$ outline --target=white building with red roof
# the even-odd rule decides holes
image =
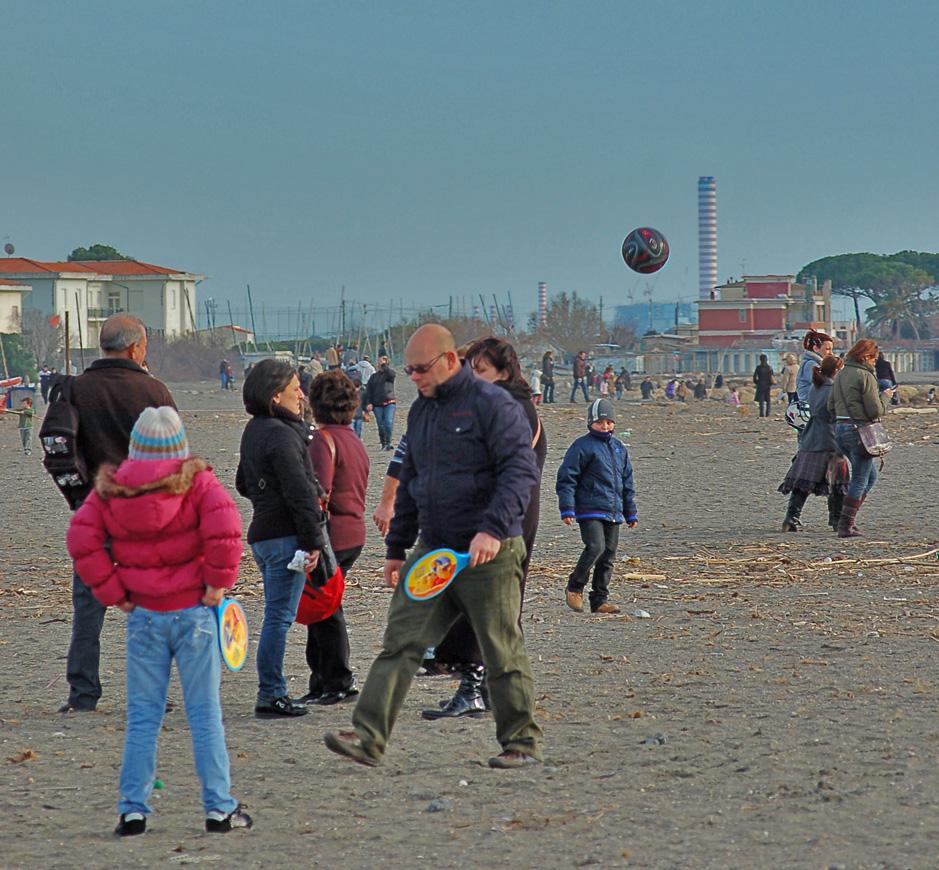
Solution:
[[[21,283],[23,290],[32,290],[22,304],[47,316],[58,315],[63,321],[68,312],[73,347],[97,348],[101,324],[113,313],[124,311],[138,316],[150,330],[172,337],[195,331],[196,287],[205,276],[133,260],[48,262],[19,257],[0,258],[0,284]]]

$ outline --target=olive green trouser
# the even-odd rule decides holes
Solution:
[[[525,549],[521,536],[505,540],[498,555],[488,563],[463,570],[443,593],[427,601],[414,601],[406,595],[401,581],[392,595],[382,649],[371,668],[352,715],[353,724],[364,748],[376,759],[382,756],[398,713],[427,648],[439,643],[462,612],[476,633],[487,670],[487,680],[498,740],[504,750],[517,751],[540,759],[541,730],[533,719],[534,700],[532,670],[518,623],[520,607],[519,585]],[[421,543],[413,550],[400,572],[401,579],[417,559],[430,549]]]

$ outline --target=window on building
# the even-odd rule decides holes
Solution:
[[[171,310],[176,310],[176,288],[170,288],[170,306]]]
[[[109,314],[114,313],[121,310],[121,294],[120,289],[108,289],[107,296],[107,306]]]
[[[738,311],[739,323],[747,323],[747,311],[744,309],[739,309]]]

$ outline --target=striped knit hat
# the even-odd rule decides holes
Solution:
[[[587,424],[588,428],[594,423],[600,420],[606,420],[615,421],[615,413],[613,403],[607,399],[596,399],[588,405],[587,416]]]
[[[186,433],[178,413],[171,407],[166,406],[158,408],[148,407],[139,416],[130,435],[129,452],[129,459],[145,460],[150,459],[155,460],[190,457],[190,452]]]

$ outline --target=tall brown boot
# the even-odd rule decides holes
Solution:
[[[838,538],[845,538],[862,536],[862,534],[855,526],[855,520],[859,509],[862,503],[862,499],[857,499],[845,497],[843,501],[841,514],[838,526]]]

